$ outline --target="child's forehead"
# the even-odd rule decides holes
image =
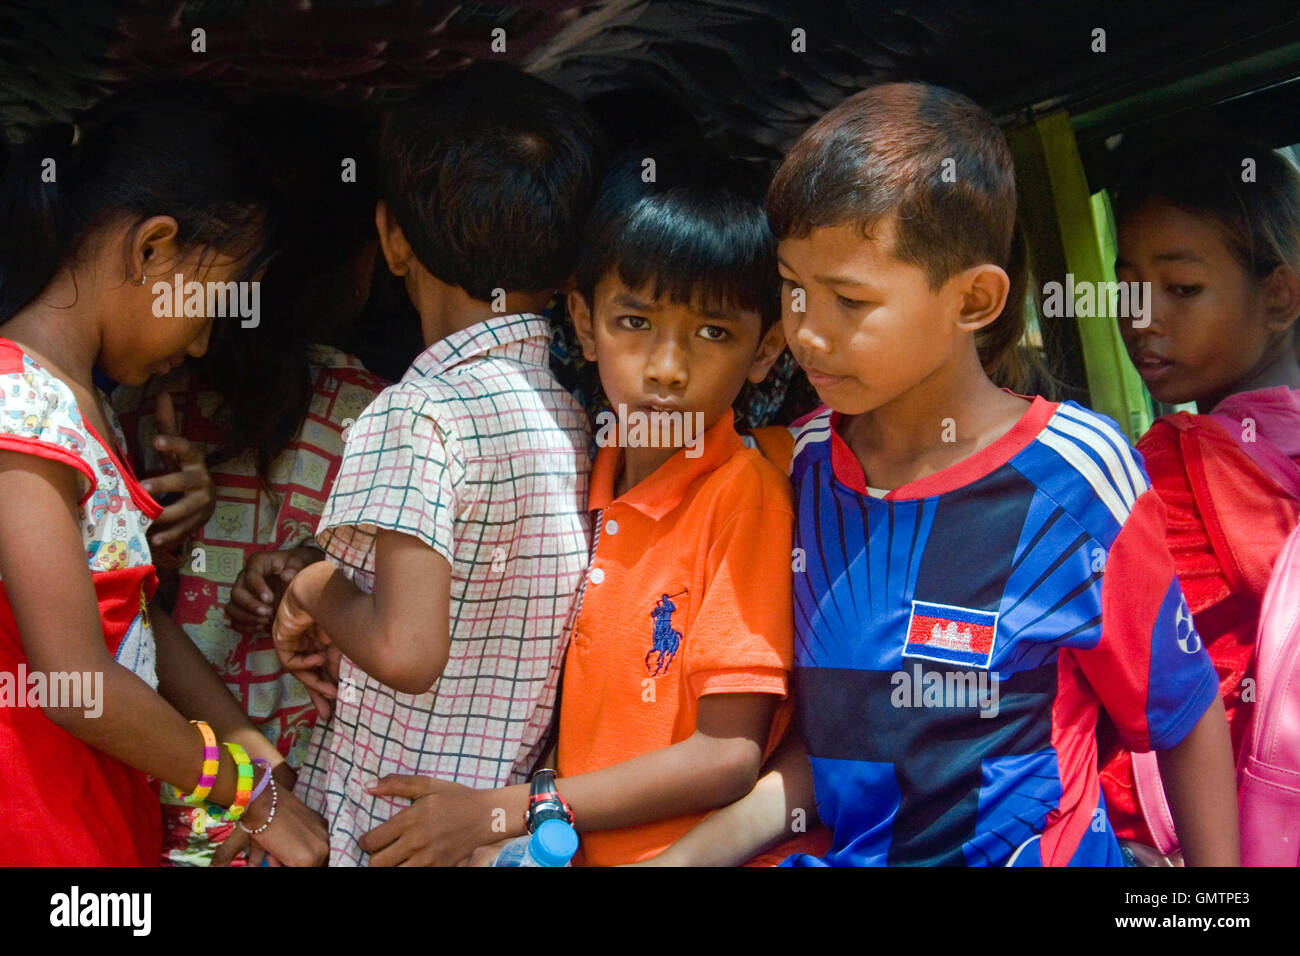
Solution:
[[[1187,264],[1217,264],[1220,259],[1232,257],[1232,250],[1223,226],[1209,218],[1186,209],[1162,197],[1151,197],[1122,219],[1118,225],[1120,262],[1126,262],[1125,253],[1132,255],[1139,251],[1157,261],[1180,262]]]
[[[628,286],[614,270],[598,283],[595,296],[597,308],[624,309],[686,319],[703,319],[740,322],[749,319],[759,320],[757,312],[740,307],[733,303],[712,300],[699,289],[695,290],[688,301],[664,289],[656,290],[654,278],[637,287]]]
[[[781,239],[778,244],[778,262],[789,268],[807,269],[819,275],[835,275],[845,270],[856,271],[867,268],[874,270],[889,266],[896,268],[917,268],[895,256],[896,240],[896,223],[891,215],[867,225],[851,222],[815,227],[804,236],[791,236]]]

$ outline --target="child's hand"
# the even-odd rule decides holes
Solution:
[[[302,866],[322,866],[327,861],[329,848],[328,828],[322,816],[310,809],[289,790],[278,786],[275,818],[266,830],[251,837],[253,850],[250,854],[250,865],[258,865],[261,861],[255,858],[259,849],[270,857],[269,865]],[[259,797],[259,804],[265,802],[268,807],[247,824],[251,830],[264,823],[269,807],[269,792]],[[248,813],[254,813],[254,807],[250,807]]]
[[[162,553],[172,552],[185,542],[193,529],[206,523],[215,509],[216,497],[215,483],[207,469],[204,455],[189,441],[179,436],[175,413],[170,393],[164,391],[158,394],[155,411],[158,434],[154,437],[154,445],[172,470],[167,473],[141,482],[145,490],[154,498],[179,492],[180,497],[166,506],[150,526],[149,535],[151,550]]]
[[[322,719],[328,718],[332,709],[332,702],[337,696],[337,655],[332,662],[333,676],[331,680],[331,659],[327,650],[332,643],[327,634],[316,623],[310,612],[302,604],[302,595],[311,589],[310,579],[316,577],[318,571],[329,574],[330,566],[322,562],[311,566],[294,576],[280,601],[272,631],[276,652],[284,668],[293,674],[307,689]]]
[[[227,867],[242,854],[248,853],[251,848],[251,836],[236,825],[223,841],[217,846],[209,863],[209,867]],[[250,852],[247,862],[251,866],[260,864],[260,860],[255,862]]]
[[[215,867],[227,867],[242,854],[247,854],[247,866],[254,867],[265,865],[279,866],[283,864],[273,858],[269,858],[265,850],[253,845],[250,835],[241,827],[234,827],[226,839],[217,846],[208,866]],[[281,793],[292,792],[298,775],[286,761],[276,765],[272,772],[275,782]],[[280,809],[277,805],[277,816]]]
[[[370,866],[454,866],[466,861],[480,847],[497,841],[499,833],[492,830],[495,790],[475,790],[453,782],[418,776],[388,775],[367,791],[373,795],[405,797],[413,801],[411,805],[360,838],[358,845],[371,856]]]
[[[247,633],[262,629],[270,623],[283,591],[301,569],[323,559],[323,553],[314,547],[304,546],[289,550],[260,552],[250,555],[233,586],[227,612],[235,629]]]
[[[494,867],[501,850],[514,838],[509,838],[496,843],[480,847],[473,852],[468,860],[460,862],[459,866],[480,867]]]

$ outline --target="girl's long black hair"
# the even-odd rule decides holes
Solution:
[[[349,328],[368,300],[372,276],[355,274],[359,258],[367,244],[378,244],[372,218],[378,190],[373,151],[373,120],[360,111],[279,95],[264,97],[245,107],[244,114],[269,158],[283,204],[278,235],[282,251],[269,266],[261,288],[262,321],[253,329],[232,324],[215,336],[208,354],[197,364],[204,383],[222,396],[229,425],[226,441],[209,458],[210,464],[251,452],[263,487],[270,491],[268,475],[272,461],[296,435],[309,408],[313,386],[306,353],[311,342],[345,345]]]
[[[136,81],[105,98],[73,123],[53,123],[37,128],[23,143],[12,147],[0,144],[0,324],[34,300],[62,268],[71,267],[85,240],[100,228],[130,217],[138,224],[152,215],[171,215],[179,223],[178,243],[183,250],[199,248],[204,262],[218,251],[247,260],[239,280],[256,275],[270,256],[277,206],[269,172],[256,142],[222,94],[205,85],[172,77],[153,77]],[[123,262],[123,281],[131,279]]]

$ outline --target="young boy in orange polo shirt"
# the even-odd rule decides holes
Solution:
[[[570,632],[560,704],[557,790],[571,808],[582,842],[577,864],[614,865],[647,859],[668,846],[711,811],[748,792],[788,721],[787,680],[792,661],[791,500],[785,473],[743,442],[733,424],[732,405],[746,380],[761,382],[783,348],[774,246],[762,206],[762,184],[747,165],[700,151],[655,154],[655,182],[643,182],[644,156],[631,157],[608,174],[587,227],[570,309],[586,358],[596,361],[611,412],[598,417],[590,506],[597,520],[593,555]],[[418,800],[375,832],[388,862],[453,864],[476,849],[525,832],[528,785],[478,791],[442,781],[420,781]]]

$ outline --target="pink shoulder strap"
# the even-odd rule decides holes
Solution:
[[[1153,751],[1132,754],[1132,768],[1139,806],[1157,849],[1166,856],[1178,849],[1179,845],[1171,812],[1166,800],[1158,765],[1157,754]]]
[[[1273,443],[1257,434],[1254,441],[1244,441],[1241,436],[1241,423],[1231,415],[1217,412],[1210,414],[1210,418],[1220,425],[1232,440],[1268,475],[1293,497],[1300,500],[1300,466]]]

